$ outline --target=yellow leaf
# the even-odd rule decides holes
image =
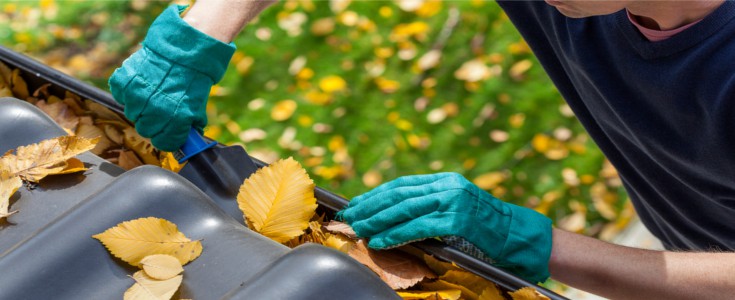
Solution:
[[[70,158],[70,159],[66,161],[66,166],[60,171],[53,175],[64,174],[76,173],[79,172],[86,171],[87,169],[82,161],[76,158]]]
[[[96,155],[100,155],[106,150],[112,146],[112,142],[107,138],[105,132],[97,126],[81,123],[77,128],[76,135],[82,137],[91,139],[92,138],[97,138],[99,139],[95,147],[90,151]]]
[[[177,173],[183,168],[183,164],[180,164],[173,155],[172,153],[168,152],[161,152],[161,167],[167,170],[169,170],[175,173]]]
[[[367,248],[363,240],[359,240],[355,245],[348,253],[353,258],[372,270],[387,284],[394,289],[404,289],[412,286],[426,278],[435,278],[436,276],[424,263],[408,254],[395,249],[378,251]]]
[[[323,245],[340,251],[344,253],[349,253],[349,252],[355,244],[355,242],[348,238],[340,234],[330,234],[327,238],[323,243]]]
[[[25,99],[29,97],[29,93],[27,85],[23,79],[20,75],[20,69],[16,69],[12,71],[11,79],[11,83],[10,81],[12,91],[16,97],[21,99]]]
[[[432,299],[453,300],[457,300],[461,295],[461,290],[440,290],[438,291],[398,291],[397,294],[404,299],[408,300],[421,299]]]
[[[347,85],[344,79],[338,76],[332,75],[333,76],[328,76],[321,79],[319,83],[319,86],[324,92],[329,93],[337,92],[345,89]]]
[[[479,295],[478,300],[505,300],[505,298],[499,290],[495,287],[488,287]]]
[[[0,158],[0,165],[6,166],[12,174],[18,175],[24,180],[33,182],[37,182],[49,175],[70,172],[63,172],[68,165],[67,161],[77,155],[95,147],[99,139],[88,139],[76,136],[63,136],[46,140],[27,146],[22,146],[10,151]],[[75,168],[79,167],[79,163],[73,160],[71,165]]]
[[[129,263],[134,266],[138,266],[141,260],[147,256],[155,254],[166,254],[176,257],[180,262],[183,265],[196,258],[202,253],[202,246],[200,241],[192,241],[183,234],[179,232],[176,225],[167,220],[153,217],[149,217],[124,222],[92,237],[100,240],[113,255]]]
[[[163,254],[156,254],[147,256],[141,260],[140,264],[147,275],[157,280],[166,280],[172,278],[177,275],[181,274],[184,270],[179,260],[175,257]]]
[[[278,242],[284,243],[301,234],[309,225],[309,221],[315,213],[317,205],[314,195],[314,184],[300,164],[291,158],[280,160],[259,170],[244,181],[237,198],[239,208],[244,213],[249,227],[257,232]]]
[[[425,262],[430,269],[434,272],[439,275],[443,275],[451,270],[462,270],[453,264],[454,263],[444,262],[439,260],[430,255],[424,254],[423,257]]]
[[[170,299],[178,289],[181,284],[184,275],[179,275],[166,280],[157,280],[146,275],[144,271],[138,271],[131,277],[135,280],[135,284],[124,293],[124,300],[166,300]]]
[[[296,102],[292,100],[284,100],[276,103],[274,107],[271,112],[271,118],[276,121],[284,121],[290,118],[293,114],[298,106]]]
[[[467,288],[477,295],[482,294],[485,290],[490,289],[497,289],[495,284],[483,278],[473,274],[469,272],[456,270],[449,270],[443,275],[439,279],[443,280],[447,282],[457,284],[463,286]]]
[[[482,189],[489,190],[494,188],[504,181],[506,177],[504,173],[500,172],[489,172],[491,173],[486,173],[479,176],[474,179],[473,183]]]
[[[11,196],[22,186],[22,181],[19,176],[12,175],[10,171],[4,167],[5,166],[0,165],[0,219],[5,218],[13,214],[18,211],[10,212],[8,211],[10,205],[9,201]]]
[[[463,299],[474,300],[478,300],[478,295],[467,288],[463,286],[442,280],[436,280],[438,281],[431,282],[421,283],[421,288],[427,290],[441,290],[456,289],[460,290]]]
[[[130,127],[123,130],[124,136],[124,144],[126,148],[134,151],[142,160],[146,164],[159,166],[160,162],[156,154],[155,153],[155,149],[149,140],[144,138],[137,133],[133,127]]]
[[[513,292],[508,293],[510,294],[513,300],[548,300],[549,298],[537,292],[535,288],[531,287],[525,287]]]

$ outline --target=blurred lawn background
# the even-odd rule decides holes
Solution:
[[[458,172],[501,199],[535,209],[551,217],[558,227],[610,241],[635,215],[616,173],[565,104],[524,41],[494,1],[334,1],[284,0],[267,10],[234,41],[238,49],[223,81],[212,89],[208,109],[210,124],[205,133],[225,144],[242,144],[252,155],[268,162],[290,156],[301,162],[318,185],[349,198],[402,175],[442,172]],[[137,48],[151,22],[171,1],[3,1],[0,8],[0,43],[80,79],[107,90],[106,80],[114,69]]]

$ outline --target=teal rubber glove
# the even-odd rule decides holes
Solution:
[[[191,126],[201,131],[207,123],[206,104],[211,87],[221,79],[235,50],[234,43],[226,44],[203,33],[192,27],[180,18],[180,14],[186,7],[174,5],[165,10],[152,24],[142,44],[142,48],[126,59],[120,68],[116,69],[109,81],[110,89],[114,99],[125,106],[125,116],[134,123],[139,135],[150,138],[156,148],[166,151],[176,151],[185,142]]]
[[[462,251],[507,270],[532,282],[544,282],[549,276],[548,265],[552,243],[552,229],[550,219],[530,209],[503,202],[489,194],[456,173],[439,173],[431,175],[405,176],[384,184],[369,192],[354,198],[345,209],[339,212],[337,217],[349,223],[359,237],[369,238],[368,246],[377,249],[393,248],[410,242],[437,237]]]

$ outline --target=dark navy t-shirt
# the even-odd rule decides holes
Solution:
[[[643,223],[669,249],[713,250],[735,250],[735,2],[727,1],[699,23],[664,41],[651,43],[628,21],[625,10],[609,15],[576,19],[568,18],[543,1],[498,1],[528,43],[563,96],[592,137],[616,168]]]

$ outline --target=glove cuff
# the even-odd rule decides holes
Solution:
[[[143,42],[143,46],[174,63],[178,64],[202,73],[212,79],[212,83],[217,83],[222,79],[236,48],[234,43],[226,44],[196,29],[181,19],[180,15],[186,7],[181,5],[171,5],[153,22]]]
[[[550,219],[537,212],[530,209],[514,205],[507,205],[512,212],[508,235],[506,242],[498,258],[499,265],[509,270],[534,283],[539,282],[543,282],[550,277],[550,273],[548,268],[552,247],[552,228]]]

